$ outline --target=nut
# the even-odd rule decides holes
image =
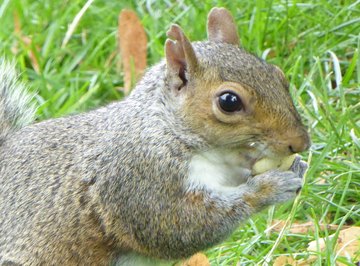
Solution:
[[[293,155],[288,156],[281,159],[274,159],[266,157],[260,160],[255,163],[252,169],[252,173],[253,175],[257,175],[273,169],[279,169],[284,171],[289,169],[294,161],[297,154],[293,154]]]

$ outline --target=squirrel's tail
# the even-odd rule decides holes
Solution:
[[[0,144],[7,135],[13,131],[22,127],[30,123],[34,120],[35,114],[35,107],[31,103],[32,98],[28,93],[26,87],[23,83],[19,81],[15,69],[14,64],[9,63],[4,60],[0,58]]]

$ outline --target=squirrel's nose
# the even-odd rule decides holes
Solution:
[[[309,136],[307,132],[303,132],[301,135],[294,137],[290,137],[288,142],[289,146],[288,147],[291,153],[298,153],[307,150],[310,146],[310,140]]]

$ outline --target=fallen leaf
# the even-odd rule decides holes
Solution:
[[[273,264],[273,266],[284,266],[288,265],[295,266],[306,266],[310,265],[308,260],[303,259],[297,260],[290,256],[283,255],[276,258]]]
[[[341,256],[346,258],[353,263],[359,260],[360,256],[360,227],[351,227],[347,226],[346,229],[341,230],[339,233],[334,251],[337,257]],[[276,258],[273,265],[276,266],[284,265],[299,266],[311,265],[312,262],[316,261],[317,257],[316,255],[311,255],[306,259],[295,260],[295,259],[289,256],[282,255]],[[303,234],[316,229],[312,221],[305,223],[293,223],[289,230],[290,232],[295,233]],[[321,252],[325,251],[326,247],[326,238],[321,238],[316,240],[309,242],[307,250],[312,253],[315,252]],[[286,225],[285,221],[279,220],[273,223],[271,230],[280,231]],[[338,227],[338,225],[328,225],[320,224],[320,230],[326,229],[336,230]],[[337,266],[348,265],[340,262],[337,262]],[[327,238],[330,240],[335,237],[334,233]]]
[[[122,10],[119,17],[118,39],[119,43],[119,50],[121,57],[123,66],[124,76],[124,93],[128,94],[133,86],[143,73],[146,67],[147,45],[147,39],[145,31],[134,11],[128,10]]]
[[[208,259],[205,254],[201,253],[196,253],[196,254],[191,257],[191,258],[180,264],[180,266],[210,266],[210,263]]]
[[[324,251],[326,247],[326,243],[324,238],[320,238],[320,239],[312,241],[308,244],[308,246],[307,250],[311,252],[316,252],[317,250]],[[317,257],[316,255],[310,255],[307,259],[308,263],[310,264],[312,262],[316,261]]]
[[[316,227],[314,223],[311,220],[310,222],[302,223],[296,222],[292,223],[290,227],[288,229],[289,232],[295,234],[306,234],[310,232],[314,232]],[[280,220],[274,220],[271,227],[271,230],[276,232],[280,232],[285,225],[286,227],[286,221]],[[320,224],[318,225],[320,230],[326,230],[324,229],[331,230],[337,230],[339,226],[340,225],[328,224]],[[342,228],[349,228],[349,226],[342,226]]]
[[[328,182],[325,178],[319,177],[315,179],[314,182],[315,184],[322,185],[329,183]]]
[[[324,238],[320,238],[320,239],[309,242],[307,250],[310,251],[316,251],[320,250],[321,251],[325,250],[326,246],[326,243]]]
[[[289,256],[282,255],[282,256],[277,257],[274,262],[273,265],[274,266],[285,266],[287,265],[296,266],[298,265],[296,260]]]
[[[340,231],[338,236],[337,241],[334,252],[336,252],[337,256],[342,256],[351,259],[360,259],[360,227],[350,227]],[[318,240],[319,246],[319,250],[317,247],[317,242],[316,240],[309,243],[308,251],[324,251],[326,247],[325,237]],[[338,266],[347,265],[340,262],[337,262]],[[335,234],[329,236],[329,240],[330,239],[334,238]]]

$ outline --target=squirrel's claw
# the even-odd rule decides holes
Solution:
[[[308,164],[304,161],[301,160],[301,156],[296,156],[296,157],[293,163],[290,168],[291,171],[297,174],[300,178],[304,178],[303,177],[308,167]]]

